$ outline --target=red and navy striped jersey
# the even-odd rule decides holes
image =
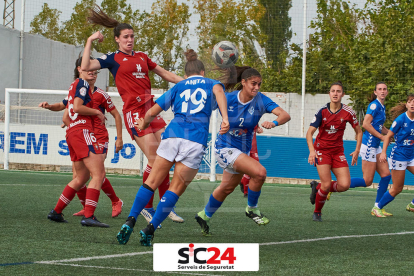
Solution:
[[[93,108],[96,109],[100,110],[105,115],[105,111],[110,112],[116,108],[112,101],[110,97],[106,92],[101,89],[97,87],[95,87],[92,95],[93,99]],[[106,133],[107,131],[105,124],[101,125],[101,121],[97,116],[93,116],[93,122],[94,132],[95,134],[102,133]]]
[[[78,77],[70,86],[68,95],[67,99],[67,103],[66,107],[68,110],[70,121],[70,123],[66,130],[67,134],[73,131],[81,129],[87,129],[93,132],[93,121],[92,116],[84,115],[79,114],[74,112],[73,108],[74,100],[77,96],[83,100],[83,105],[93,108],[92,94],[88,82]]]
[[[123,109],[123,113],[126,113],[144,104],[148,101],[152,99],[151,90],[151,84],[148,73],[158,65],[150,59],[144,52],[132,52],[132,56],[118,50],[114,53],[109,53],[97,59],[100,62],[101,68],[108,68],[111,72],[114,78],[119,93],[124,103]]]
[[[319,128],[319,132],[316,138],[314,145],[315,150],[324,150],[328,149],[337,150],[343,150],[343,137],[346,125],[348,121],[354,129],[359,123],[357,119],[354,111],[348,106],[344,104],[341,104],[341,108],[337,112],[333,113],[330,110],[330,103],[328,103],[319,110],[316,114],[310,125],[316,128]]]

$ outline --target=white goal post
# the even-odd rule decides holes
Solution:
[[[38,107],[39,103],[46,101],[50,104],[62,101],[68,94],[67,90],[20,89],[13,88],[5,88],[5,105],[0,107],[0,136],[2,127],[4,127],[4,136],[2,146],[4,152],[0,152],[0,162],[3,158],[4,169],[8,171],[10,163],[36,164],[46,166],[51,165],[70,166],[71,162],[65,139],[65,130],[60,128],[61,120],[63,112],[54,112]],[[105,164],[106,168],[113,168],[115,172],[139,170],[141,174],[147,161],[141,150],[131,139],[123,124],[123,131],[124,149],[116,155],[113,150],[116,133],[114,119],[107,115],[107,126],[110,137],[110,144]],[[208,176],[211,182],[216,180],[216,163],[214,149],[215,138],[218,131],[218,114],[217,110],[212,113],[210,129],[211,137],[199,173]],[[122,100],[117,92],[107,92],[111,97],[118,110],[122,114]],[[170,111],[162,113],[167,125],[174,116]],[[4,112],[4,123],[1,122],[2,118],[1,112]],[[162,94],[154,94],[156,99]]]

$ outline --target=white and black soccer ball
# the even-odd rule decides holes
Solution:
[[[221,68],[227,68],[233,66],[234,66],[238,59],[239,55],[237,48],[232,42],[226,41],[222,41],[218,43],[213,47],[212,56],[212,58],[215,64]]]

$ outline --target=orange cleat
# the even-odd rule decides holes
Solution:
[[[118,202],[112,203],[112,217],[114,218],[120,215],[122,211],[123,203],[123,202],[120,198]]]

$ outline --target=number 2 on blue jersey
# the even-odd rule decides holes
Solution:
[[[200,88],[197,88],[191,95],[191,89],[187,89],[183,91],[180,95],[181,99],[182,98],[184,97],[184,101],[182,104],[182,110],[181,108],[182,113],[186,113],[188,108],[188,102],[190,99],[192,104],[198,106],[194,109],[190,110],[190,114],[194,114],[200,111],[204,108],[206,102],[207,96],[207,95],[206,91]],[[197,100],[197,95],[200,91],[201,95],[201,99]]]

